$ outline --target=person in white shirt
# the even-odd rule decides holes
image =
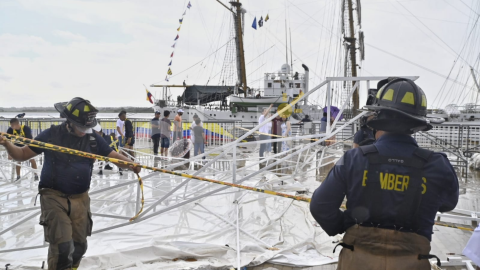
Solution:
[[[196,125],[195,121],[198,119],[200,119],[196,113],[193,117],[193,118],[190,129],[191,130],[190,133],[191,134],[190,137],[193,144],[195,141],[194,137],[195,138],[194,134],[193,129]]]
[[[115,132],[117,139],[118,137],[119,145],[120,147],[124,147],[124,134],[125,132],[124,123],[125,122],[120,119],[120,114],[119,113],[119,118],[116,123],[116,128]]]
[[[272,144],[270,141],[268,144],[267,142],[267,146],[265,151],[264,154],[265,156],[265,153],[270,154],[272,150]],[[268,132],[266,133],[271,134],[272,134],[272,122],[270,122],[266,124],[267,128],[268,128]],[[273,115],[270,113],[269,112],[265,118],[269,118]],[[272,138],[271,136],[268,137]]]
[[[261,133],[259,137],[259,140],[270,140],[271,136],[270,136],[266,134],[270,134],[271,126],[271,124],[265,124],[264,126],[260,127],[259,132]],[[272,104],[266,109],[265,109],[261,116],[259,118],[259,124],[260,124],[266,120],[268,115],[270,111],[273,106],[273,104]],[[261,143],[260,146],[260,150],[259,154],[260,158],[264,158],[264,152],[266,151],[267,147],[267,143]]]

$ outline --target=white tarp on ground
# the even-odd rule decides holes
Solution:
[[[122,227],[98,233],[95,232],[100,229],[129,222],[124,219],[94,216],[94,232],[89,239],[89,248],[82,262],[80,269],[226,269],[237,266],[237,229],[226,221],[236,224],[237,214],[235,201],[240,200],[239,211],[240,228],[245,232],[240,232],[240,253],[242,266],[252,266],[267,262],[296,266],[312,266],[335,262],[337,258],[332,252],[336,238],[328,237],[315,222],[309,212],[309,205],[306,203],[264,194],[230,188],[225,190],[173,209],[157,216]],[[91,195],[91,204],[92,212],[131,218],[135,214],[136,183]],[[1,213],[34,207],[33,202],[36,193],[36,184],[29,179],[11,183],[9,179],[0,181],[0,207]],[[43,229],[38,223],[38,214],[0,235],[0,251],[43,245]],[[283,177],[281,182],[276,175],[266,172],[253,177],[242,184],[250,186],[265,185],[275,190],[290,191],[290,195],[306,187],[311,190],[320,184],[314,178],[302,179],[302,183],[293,180],[293,177]],[[19,251],[0,253],[0,265],[10,264],[9,269],[38,269],[47,258],[47,247]],[[158,174],[145,180],[145,208],[187,179],[176,176]],[[204,194],[223,186],[192,180],[155,208],[156,212],[180,203],[186,199]],[[132,173],[126,173],[121,177],[114,173],[108,173],[93,180],[90,192],[111,187],[135,179]],[[6,230],[17,222],[35,213],[36,210],[0,216],[0,231]],[[212,170],[201,174],[205,177],[225,181],[231,181],[231,172]],[[237,180],[255,171],[238,169]],[[5,173],[10,173],[10,165],[1,165]]]

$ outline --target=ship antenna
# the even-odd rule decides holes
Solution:
[[[286,1],[285,3],[285,35],[286,39],[285,43],[286,51],[286,62],[285,62],[288,66],[288,41],[287,24],[287,12]]]
[[[291,68],[291,73],[293,73],[293,57],[292,48],[291,33],[291,29],[289,26],[290,36],[290,53],[291,63],[290,70]]]

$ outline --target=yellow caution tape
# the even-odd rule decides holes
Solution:
[[[113,158],[106,157],[73,149],[68,148],[34,140],[16,136],[0,132],[0,134],[10,139],[15,139],[29,146],[42,148],[50,150],[88,158],[101,160],[128,166],[138,167],[149,170],[184,177],[186,178],[199,180],[232,187],[273,195],[292,199],[300,201],[311,202],[310,198],[300,196],[296,196],[268,190],[253,187],[230,183],[182,173],[167,170],[148,166]],[[139,183],[141,184],[141,179],[139,179]],[[143,209],[143,202],[142,207]]]
[[[253,187],[230,183],[182,173],[167,170],[148,166],[113,158],[106,157],[68,148],[59,146],[26,138],[13,135],[2,132],[0,132],[0,135],[4,136],[17,143],[22,143],[29,146],[75,155],[87,158],[96,159],[110,162],[129,166],[138,167],[145,169],[164,173],[207,182],[253,191],[288,198],[295,200],[311,203],[311,198],[291,195],[274,191],[261,189]],[[144,204],[143,182],[140,176],[137,174],[138,179],[142,194],[141,204],[141,208],[137,214],[129,220],[131,221],[135,220],[143,210]],[[435,225],[470,231],[474,231],[474,229],[470,228],[446,224],[445,223],[435,222]],[[346,209],[346,205],[342,205],[341,208]]]
[[[129,220],[130,222],[134,220],[142,213],[144,206],[144,194],[143,181],[139,174],[137,172],[136,176],[137,175],[139,183],[141,190],[141,196],[142,194],[141,203],[141,208],[137,214]]]
[[[472,228],[463,227],[454,225],[447,224],[445,223],[436,222],[433,224],[440,226],[452,228],[463,230],[470,231],[474,231],[474,229]]]

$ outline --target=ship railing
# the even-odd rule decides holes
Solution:
[[[268,80],[280,80],[283,75],[285,78],[285,80],[304,80],[305,76],[305,74],[303,73],[298,73],[298,78],[296,78],[294,77],[295,73],[290,73],[277,72],[273,73],[265,73],[265,79]],[[271,77],[274,76],[274,78]]]

